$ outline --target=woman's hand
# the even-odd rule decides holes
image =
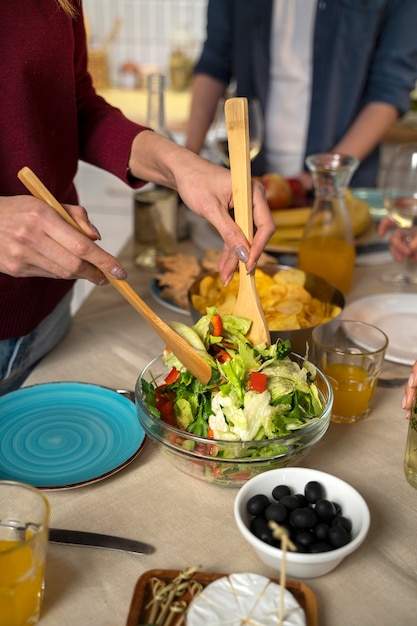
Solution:
[[[230,172],[225,168],[206,163],[206,166],[212,166],[214,171],[207,167],[207,172],[201,173],[201,183],[196,187],[185,182],[178,187],[178,191],[186,205],[190,207],[195,213],[203,217],[215,227],[224,241],[224,249],[219,262],[219,270],[223,281],[226,285],[231,279],[236,268],[238,260],[245,262],[247,270],[251,271],[255,268],[257,261],[275,230],[275,226],[266,200],[264,187],[258,181],[252,181],[254,236],[251,246],[231,216],[231,211],[233,207]]]
[[[105,281],[103,273],[109,273],[118,278],[126,278],[126,272],[115,258],[103,251],[94,241],[99,238],[99,232],[89,223],[86,211],[80,206],[63,205],[85,233],[85,236],[66,223],[50,206],[31,196],[23,195],[19,196],[0,198],[0,271],[14,277],[28,277],[32,276],[69,279],[84,278],[95,284],[101,284]]]
[[[406,385],[404,394],[402,402],[402,408],[406,410],[406,417],[409,418],[410,416],[414,401],[417,387],[417,360],[413,366],[408,380]]]
[[[245,262],[248,272],[253,270],[259,257],[275,230],[275,226],[267,203],[263,186],[257,182],[253,183],[252,193],[253,201],[253,215],[255,232],[251,246],[233,219],[230,212],[233,208],[233,199],[231,177],[229,170],[214,164],[157,134],[150,131],[143,131],[136,136],[133,142],[129,164],[130,172],[137,178],[151,181],[177,190],[185,204],[195,213],[203,217],[215,227],[225,244],[219,267],[222,280],[226,284],[231,278],[239,260]]]

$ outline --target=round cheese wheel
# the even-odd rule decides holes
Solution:
[[[187,626],[242,626],[277,626],[279,622],[279,612],[281,587],[264,576],[248,573],[235,573],[216,580],[208,585],[191,603],[186,613],[186,622]],[[283,626],[306,626],[305,613],[295,598],[289,591],[285,589],[284,604],[285,608]]]

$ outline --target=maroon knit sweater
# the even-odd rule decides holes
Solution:
[[[0,31],[0,196],[28,194],[16,175],[25,164],[32,169],[61,203],[77,203],[77,195],[73,182],[79,159],[108,170],[126,182],[127,166],[133,137],[144,128],[127,120],[118,109],[113,108],[95,93],[90,76],[86,69],[86,41],[81,9],[77,18],[72,19],[59,8],[55,0],[8,0],[2,3]],[[13,278],[0,272],[0,340],[25,335],[36,327],[53,309],[72,286],[72,281],[57,280],[44,278]]]

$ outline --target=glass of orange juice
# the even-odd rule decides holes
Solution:
[[[27,484],[6,480],[0,482],[0,626],[23,626],[34,624],[39,621],[44,588],[44,576],[46,553],[48,541],[49,505],[48,501],[41,491]]]
[[[356,422],[364,418],[369,414],[371,401],[383,363],[388,342],[388,338],[384,332],[376,327],[367,323],[354,320],[335,319],[314,329],[312,335],[313,342],[311,359],[321,370],[325,374],[333,389],[334,397],[331,420],[335,422],[348,423]]]

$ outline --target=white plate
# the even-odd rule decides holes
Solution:
[[[412,365],[417,359],[417,294],[385,293],[359,299],[346,305],[343,311],[343,318],[363,321],[372,324],[385,332],[390,339],[385,358],[390,361],[407,365]]]

